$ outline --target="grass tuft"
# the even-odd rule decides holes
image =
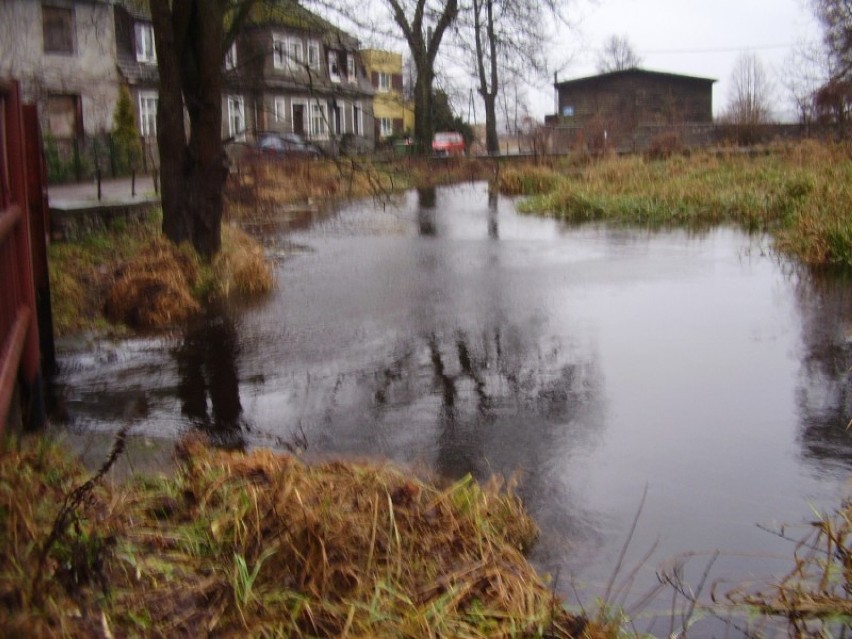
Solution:
[[[96,486],[76,508],[66,534],[51,547],[40,573],[41,596],[34,598],[27,588],[38,565],[38,551],[65,496],[83,480],[79,467],[63,455],[57,445],[27,439],[9,451],[0,471],[0,541],[6,551],[0,559],[0,626],[23,635],[79,637],[102,635],[106,623],[114,635],[164,636],[537,637],[602,636],[582,619],[569,615],[521,554],[534,541],[537,530],[509,486],[496,481],[483,487],[468,477],[442,489],[392,467],[333,462],[311,467],[287,456],[260,449],[248,454],[212,450],[199,440],[187,439],[177,446],[178,467],[173,477],[137,478],[119,487]]]

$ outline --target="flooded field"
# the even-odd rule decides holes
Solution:
[[[589,602],[604,592],[617,566],[625,602],[637,601],[686,552],[683,577],[695,586],[712,554],[720,552],[706,584],[725,578],[716,593],[789,569],[794,545],[765,530],[813,519],[813,509],[831,509],[847,494],[852,461],[852,376],[852,282],[811,276],[770,254],[768,239],[724,227],[700,233],[565,225],[553,220],[518,215],[510,199],[489,197],[485,183],[407,193],[389,206],[365,200],[298,226],[264,228],[265,240],[279,259],[276,290],[268,300],[242,308],[213,309],[180,336],[136,339],[114,344],[67,344],[62,354],[58,392],[72,432],[83,441],[132,423],[139,460],[188,430],[201,429],[224,447],[268,446],[299,451],[309,459],[344,457],[387,459],[446,477],[518,473],[520,493],[543,532],[532,559],[543,570],[558,576],[556,587],[569,600]],[[663,635],[672,591],[643,605],[637,629],[645,630],[660,613],[652,631]],[[691,636],[724,634],[724,624],[709,617],[694,628]],[[624,560],[618,558],[641,503],[641,512]]]

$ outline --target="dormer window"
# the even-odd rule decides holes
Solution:
[[[356,72],[355,58],[354,54],[350,53],[347,56],[347,78],[350,83],[354,83],[357,81]]]
[[[224,67],[225,71],[231,71],[237,68],[237,47],[235,41],[228,49],[225,54]]]
[[[389,92],[391,89],[391,75],[387,73],[383,72],[378,72],[377,89],[381,92]]]
[[[304,60],[303,45],[301,40],[289,38],[276,34],[273,37],[273,66],[277,69],[286,69],[292,71],[300,68],[304,66]]]
[[[330,80],[333,82],[339,83],[341,80],[338,51],[328,51],[328,67]]]
[[[136,23],[134,29],[137,61],[145,63],[156,63],[156,53],[153,26],[149,23]]]
[[[312,69],[319,70],[320,66],[320,46],[319,42],[315,41],[310,41],[308,44],[308,66]]]

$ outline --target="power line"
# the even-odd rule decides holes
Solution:
[[[716,53],[735,52],[765,50],[790,48],[794,46],[812,44],[807,42],[799,42],[795,43],[773,44],[729,47],[707,48],[679,49],[671,49],[641,50],[639,53],[643,55],[666,54],[689,54]]]

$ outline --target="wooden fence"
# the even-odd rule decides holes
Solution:
[[[49,310],[49,291],[45,248],[44,219],[46,208],[43,162],[39,146],[37,118],[33,112],[25,118],[18,83],[0,80],[0,432],[10,423],[29,427],[40,425],[45,419],[37,289],[42,295],[41,305]],[[34,208],[41,217],[30,223]],[[52,366],[53,356],[51,342],[48,355]],[[35,274],[37,269],[41,283],[37,288]],[[48,311],[47,333],[50,320]]]

